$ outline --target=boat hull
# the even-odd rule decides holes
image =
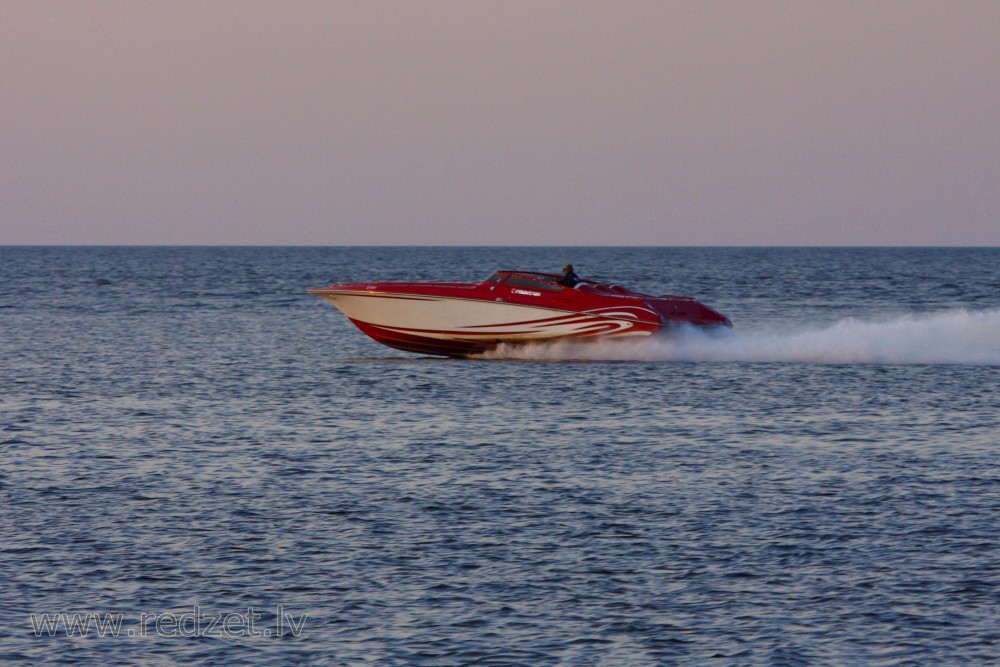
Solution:
[[[676,324],[700,326],[731,326],[727,318],[689,297],[644,294],[613,285],[584,281],[572,287],[560,285],[558,275],[513,271],[498,271],[481,283],[403,282],[341,283],[325,288],[307,290],[337,307],[365,334],[384,345],[411,352],[449,356],[468,356],[493,349],[502,344],[526,344],[565,339],[580,340],[645,337]]]
[[[498,301],[442,296],[327,289],[311,291],[338,308],[366,335],[387,346],[411,352],[449,356],[466,356],[490,350],[501,344],[522,344],[567,338],[584,339],[598,337],[620,338],[652,335],[663,326],[648,308],[623,304],[580,312]]]

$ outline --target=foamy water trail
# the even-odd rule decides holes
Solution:
[[[889,319],[844,319],[823,327],[807,327],[740,329],[708,332],[692,328],[683,328],[668,335],[635,340],[601,341],[586,343],[562,342],[531,346],[503,346],[483,357],[494,359],[549,360],[580,360],[750,362],[917,364],[945,364],[1000,365],[1000,309],[978,311],[958,310],[900,316]]]

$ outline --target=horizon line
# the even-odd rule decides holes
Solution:
[[[846,245],[752,244],[748,245],[696,244],[657,245],[643,244],[639,245],[619,244],[568,244],[564,245],[550,244],[513,244],[509,245],[495,244],[296,244],[214,244],[182,243],[145,244],[87,243],[76,244],[66,243],[0,243],[0,248],[615,248],[634,249],[638,248],[745,249],[751,248],[824,249],[998,249],[1000,245],[896,245],[884,244]]]

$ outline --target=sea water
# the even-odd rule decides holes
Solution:
[[[82,664],[932,665],[1000,663],[1000,249],[400,248],[4,248],[0,256],[0,662]],[[478,281],[498,268],[555,271],[571,261],[579,274],[648,292],[692,295],[733,319],[734,330],[625,343],[503,349],[476,360],[444,360],[397,352],[371,341],[306,288],[351,280]],[[119,618],[117,630],[65,628],[74,615]]]

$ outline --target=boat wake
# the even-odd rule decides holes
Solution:
[[[740,329],[708,331],[684,326],[667,335],[633,340],[578,342],[557,342],[528,346],[503,345],[479,358],[500,360],[568,361],[713,362],[775,362],[831,364],[939,364],[1000,365],[1000,309],[978,311],[956,310],[899,316],[891,319],[867,319],[847,318],[822,327]]]

